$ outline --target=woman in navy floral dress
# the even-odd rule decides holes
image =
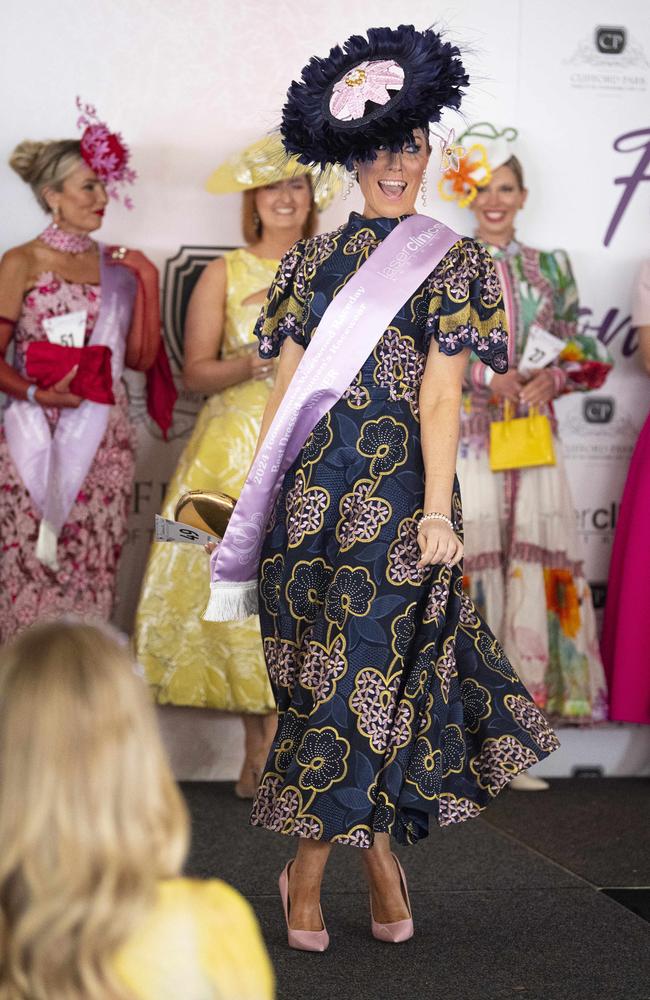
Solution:
[[[430,819],[444,826],[476,816],[514,775],[546,756],[558,742],[462,587],[462,505],[454,472],[462,382],[469,347],[498,373],[507,369],[507,338],[500,285],[488,252],[472,239],[459,239],[415,294],[406,301],[343,396],[318,423],[285,477],[269,523],[260,565],[259,608],[267,664],[279,711],[279,728],[254,805],[252,824],[301,838],[297,858],[284,872],[290,944],[319,951],[328,945],[318,906],[320,879],[331,843],[363,847],[371,887],[374,918],[402,935],[372,931],[383,940],[403,940],[413,932],[405,886],[390,854],[389,835],[406,845],[427,836]],[[374,160],[357,164],[366,207],[337,231],[298,242],[283,259],[257,326],[261,357],[280,357],[277,384],[261,429],[263,435],[329,303],[413,205],[430,152],[427,133],[418,129],[397,153],[381,149]],[[420,521],[431,510],[437,517]]]

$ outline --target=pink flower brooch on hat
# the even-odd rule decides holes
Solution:
[[[339,121],[350,121],[359,119],[364,116],[367,102],[371,102],[378,106],[385,106],[396,91],[400,91],[403,87],[405,75],[403,68],[393,60],[364,60],[349,71],[344,77],[334,84],[329,104],[331,114]]]

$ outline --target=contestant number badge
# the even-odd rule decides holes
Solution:
[[[155,518],[155,541],[170,542],[183,542],[200,545],[217,542],[215,536],[207,532],[170,519],[167,519],[156,513]]]
[[[66,347],[80,348],[84,346],[87,317],[87,310],[76,311],[44,319],[42,324],[48,339],[52,343]]]

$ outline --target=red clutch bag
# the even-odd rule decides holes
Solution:
[[[111,405],[115,403],[111,366],[111,348],[101,345],[78,348],[63,346],[45,341],[36,341],[28,345],[26,356],[26,375],[36,381],[39,388],[48,389],[65,377],[76,364],[80,367],[70,385],[70,392],[83,398],[99,403]]]

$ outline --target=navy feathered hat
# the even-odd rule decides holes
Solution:
[[[313,57],[302,71],[301,80],[292,82],[283,111],[281,133],[285,149],[305,164],[343,164],[350,170],[354,161],[373,159],[379,147],[397,150],[412,139],[414,130],[439,121],[444,108],[458,108],[469,80],[461,61],[459,50],[431,29],[419,32],[411,25],[401,25],[395,29],[385,27],[368,29],[367,36],[353,35],[341,46],[335,46],[325,58]]]

